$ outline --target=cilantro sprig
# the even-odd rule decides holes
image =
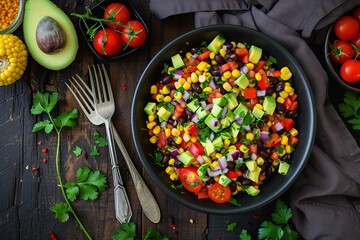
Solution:
[[[344,117],[354,130],[360,130],[360,97],[359,95],[354,93],[355,92],[346,91],[344,95],[344,97],[343,102],[339,104],[339,111],[342,117]]]
[[[43,93],[37,92],[33,98],[33,104],[30,112],[34,115],[47,114],[48,119],[41,121],[37,122],[33,127],[32,132],[35,133],[44,130],[48,134],[55,131],[57,136],[57,142],[55,164],[58,181],[65,203],[61,202],[54,205],[54,206],[49,209],[54,212],[56,218],[62,222],[68,221],[69,217],[69,213],[73,215],[82,230],[88,239],[92,239],[90,235],[80,220],[69,201],[66,194],[64,185],[61,176],[59,162],[60,156],[61,136],[61,132],[63,127],[67,127],[71,128],[77,125],[78,110],[75,108],[69,111],[65,111],[61,113],[55,118],[51,115],[51,111],[53,110],[57,103],[59,97],[57,92],[49,93]]]
[[[137,239],[136,232],[136,227],[135,223],[131,222],[127,222],[129,223],[122,223],[120,227],[116,229],[111,239],[114,240],[130,240]],[[154,230],[152,227],[148,227],[145,235],[143,239],[146,240],[154,240],[152,239],[161,240],[169,240],[168,236],[163,235],[158,231]]]

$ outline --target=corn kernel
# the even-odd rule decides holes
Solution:
[[[263,105],[262,105],[258,103],[253,107],[259,108],[257,109],[263,110]]]
[[[178,150],[180,154],[184,153],[184,149],[183,148],[179,148]]]
[[[174,158],[170,158],[168,162],[168,165],[173,166],[176,161]]]
[[[282,135],[281,138],[281,144],[283,145],[287,145],[288,143],[288,137],[284,135]]]
[[[239,94],[240,93],[240,89],[236,87],[233,87],[231,91],[231,92],[235,94]]]
[[[208,63],[203,61],[201,62],[197,65],[197,69],[201,71],[205,71],[203,70],[207,67]]]
[[[195,74],[198,76],[202,74],[202,71],[198,70],[197,71],[196,69]]]
[[[231,145],[229,146],[228,147],[228,151],[231,152],[238,149],[236,147],[235,145]]]
[[[170,166],[168,166],[165,170],[166,173],[170,175],[175,171],[174,167]]]
[[[156,85],[152,85],[150,88],[150,94],[154,95],[155,94],[157,93],[157,86]]]
[[[191,143],[194,143],[198,141],[198,138],[196,137],[191,137],[190,140]]]
[[[285,85],[284,90],[285,91],[289,93],[294,90],[293,89],[291,86],[289,86]]]
[[[148,120],[149,122],[153,122],[155,119],[155,115],[153,114],[149,115],[148,116]]]
[[[183,141],[188,142],[189,142],[191,138],[189,134],[190,133],[184,133],[183,136]]]
[[[149,129],[153,129],[157,124],[155,121],[151,121],[153,122],[149,122],[147,125],[148,130]]]
[[[217,64],[216,60],[211,60],[211,65],[216,65]]]
[[[220,55],[224,57],[226,54],[226,50],[222,48],[222,49],[219,50]]]
[[[215,176],[214,179],[217,183],[218,182],[220,178],[219,176]]]
[[[188,81],[184,78],[181,78],[177,81],[182,85],[186,82]]]
[[[182,84],[178,81],[177,81],[174,83],[174,87],[177,89],[181,88],[182,86]]]
[[[285,99],[287,98],[289,94],[285,91],[282,91],[279,93],[280,97],[281,97]]]
[[[200,81],[198,79],[198,75],[194,72],[192,72],[190,76],[190,82],[195,82],[193,83]]]
[[[218,161],[213,161],[210,165],[210,166],[213,170],[217,165],[218,167]]]
[[[206,80],[206,76],[204,75],[199,75],[198,77],[198,81],[201,83],[205,82]],[[194,83],[196,83],[195,81]]]
[[[231,76],[231,71],[225,71],[222,76],[226,79],[229,79],[232,75]]]
[[[203,90],[203,92],[210,93],[213,91],[211,87],[205,87]]]
[[[165,86],[161,89],[161,93],[164,95],[166,95],[170,93],[170,86]]]
[[[154,127],[153,130],[153,134],[158,135],[159,134],[161,129],[159,125],[158,125]]]
[[[166,128],[164,132],[165,132],[166,137],[170,137],[171,135],[171,129],[167,128]]]
[[[233,196],[234,196],[238,194],[237,188],[235,191],[231,193]]]
[[[181,92],[177,92],[174,94],[174,98],[177,100],[178,100],[182,99],[183,95]]]
[[[254,140],[254,134],[250,132],[248,133],[246,133],[246,139],[250,140],[250,141]]]
[[[222,157],[223,155],[220,153],[216,153],[215,156],[216,159],[218,159]]]
[[[178,176],[176,172],[172,173],[170,176],[170,180],[174,181],[178,180]]]
[[[172,128],[171,133],[173,136],[179,136],[180,135],[180,131],[176,128]]]
[[[225,90],[228,92],[232,89],[232,86],[227,82],[226,82],[222,85],[224,89]]]
[[[230,145],[230,140],[229,139],[225,139],[223,142],[223,147],[226,148]]]
[[[165,96],[163,100],[165,102],[171,102],[172,100],[173,99],[169,96]]]
[[[150,139],[150,141],[153,145],[154,144],[157,142],[157,137],[156,136],[152,136]]]
[[[211,58],[209,59],[214,59],[216,54],[213,52],[211,52],[209,57]]]
[[[185,82],[183,86],[183,87],[185,90],[189,90],[191,86],[191,84],[187,82]]]
[[[298,134],[298,130],[294,128],[291,128],[289,131],[292,136],[297,136]]]
[[[258,157],[256,160],[258,166],[259,165],[260,166],[264,164],[265,162],[265,161],[262,157]]]
[[[239,69],[234,69],[234,71],[233,69],[231,73],[232,77],[236,78],[240,77],[241,73]]]
[[[289,154],[293,151],[293,148],[289,145],[288,144],[285,148],[285,152]]]
[[[281,72],[280,77],[284,80],[289,80],[292,76],[292,74],[289,68],[287,67],[283,67],[282,69],[281,67],[280,74]]]
[[[253,70],[254,68],[254,64],[252,63],[248,63],[244,65],[250,70]]]
[[[242,189],[241,185],[237,184],[236,189],[238,191],[242,191]]]
[[[282,104],[283,103],[285,102],[285,99],[281,97],[277,97],[277,102]]]
[[[255,75],[255,79],[258,81],[259,81],[263,78],[262,77],[260,73],[256,73]]]
[[[241,145],[239,150],[244,153],[247,153],[249,150],[246,145]]]
[[[239,48],[246,48],[246,45],[240,42],[238,42],[236,46]]]
[[[157,102],[162,102],[164,98],[165,97],[161,94],[157,94],[156,97]]]
[[[182,142],[182,138],[179,136],[178,136],[174,138],[174,142],[177,144],[180,144]]]
[[[279,165],[280,161],[281,160],[277,159],[272,162],[272,166],[273,166],[275,167]]]
[[[185,55],[185,56],[189,61],[191,59],[193,55],[191,54],[193,53],[187,52]]]

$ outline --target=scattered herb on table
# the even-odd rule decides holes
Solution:
[[[136,227],[135,223],[131,222],[127,222],[129,223],[122,223],[120,227],[116,229],[112,237],[112,240],[132,240],[137,239],[136,232]],[[154,240],[152,239],[161,240],[169,240],[169,238],[168,237],[163,235],[159,232],[150,227],[149,227],[144,237],[144,240]]]
[[[73,152],[77,158],[78,157],[80,156],[82,152],[82,148],[81,148],[78,146],[74,146],[73,151]]]
[[[104,147],[108,145],[107,141],[104,139],[98,131],[94,131],[93,135],[95,140],[96,145],[100,147]]]
[[[226,231],[233,233],[235,233],[235,232],[234,230],[237,225],[237,224],[236,222],[232,222],[229,220],[227,220],[226,223]]]
[[[360,130],[360,97],[359,95],[349,91],[345,91],[343,102],[339,105],[339,110],[342,117],[346,118],[348,123],[351,125],[354,130]]]
[[[100,155],[100,154],[96,146],[91,146],[90,153],[91,156],[96,156]]]
[[[55,217],[62,222],[66,221],[69,217],[68,213],[71,213],[74,217],[82,230],[88,239],[92,239],[90,235],[84,226],[71,205],[66,195],[65,188],[63,182],[61,178],[60,167],[60,156],[61,136],[61,132],[63,127],[67,127],[71,128],[77,125],[76,120],[78,116],[78,110],[75,108],[69,111],[65,111],[61,113],[57,117],[53,118],[51,112],[57,103],[58,101],[58,92],[48,93],[43,93],[37,92],[33,98],[33,105],[30,112],[34,115],[39,115],[44,113],[48,115],[48,120],[40,121],[35,124],[32,130],[33,133],[43,130],[48,134],[55,130],[57,137],[57,142],[55,163],[57,176],[62,195],[66,203],[61,202],[54,205],[51,209],[55,213]]]

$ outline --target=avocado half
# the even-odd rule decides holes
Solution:
[[[25,6],[23,25],[24,39],[26,43],[28,50],[31,55],[38,63],[46,68],[53,70],[58,70],[68,67],[74,60],[78,50],[78,40],[75,28],[69,17],[57,6],[49,0],[27,0]],[[38,46],[36,39],[36,31],[39,21],[46,16],[51,17],[58,23],[65,33],[66,37],[66,43],[64,48],[58,52],[50,54],[43,52]]]

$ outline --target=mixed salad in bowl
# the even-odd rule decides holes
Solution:
[[[299,107],[297,89],[293,86],[291,69],[287,66],[278,67],[276,57],[267,54],[265,50],[256,45],[249,44],[241,39],[227,39],[220,33],[208,43],[204,42],[198,46],[192,46],[189,51],[178,52],[165,62],[156,82],[147,90],[151,100],[146,103],[144,110],[147,117],[143,124],[148,132],[148,140],[157,147],[151,155],[156,164],[162,167],[176,188],[183,188],[197,195],[199,199],[208,198],[217,203],[225,203],[240,192],[255,197],[261,192],[261,184],[275,174],[286,175],[292,163],[292,154],[299,141],[299,132],[296,123]]]

